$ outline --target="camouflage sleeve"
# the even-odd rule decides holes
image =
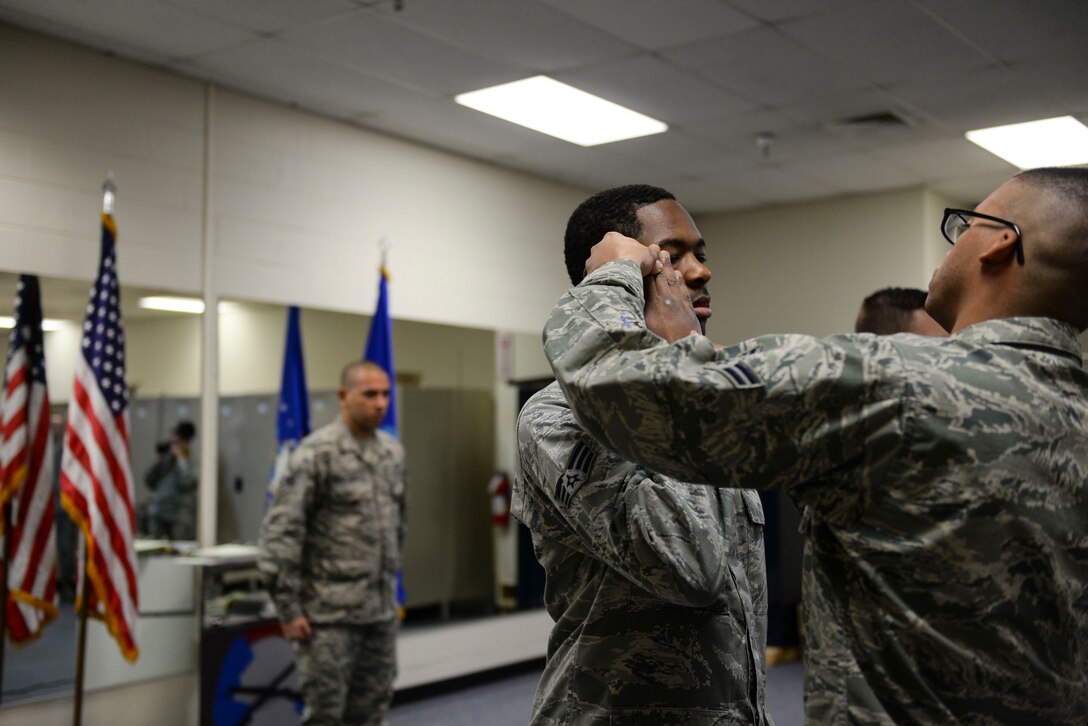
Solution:
[[[178,491],[185,493],[196,491],[199,481],[198,475],[199,469],[199,464],[194,457],[186,460],[178,462]]]
[[[558,391],[551,395],[538,395],[528,402],[519,417],[518,430],[520,472],[516,485],[531,492],[522,492],[522,516],[531,527],[608,566],[639,587],[666,601],[682,606],[704,607],[720,601],[729,582],[724,514],[712,488],[679,484],[612,456],[582,432]]]
[[[302,556],[306,538],[308,514],[312,501],[315,482],[315,459],[312,451],[300,448],[292,452],[286,472],[265,515],[259,539],[258,568],[276,606],[280,620],[285,623],[305,614],[301,602],[302,572]]]
[[[642,282],[636,264],[620,260],[600,268],[558,302],[544,331],[545,351],[573,411],[587,432],[622,456],[679,479],[731,487],[798,490],[802,504],[815,495],[836,501],[834,509],[848,508],[882,472],[889,447],[867,446],[895,428],[902,408],[893,395],[870,405],[877,376],[866,375],[864,358],[846,335],[826,340],[803,336],[767,336],[717,351],[706,336],[691,335],[670,345],[644,328]],[[821,484],[832,484],[837,491],[831,492]]]
[[[406,540],[407,526],[407,508],[408,498],[407,494],[408,484],[408,476],[406,463],[402,452],[401,457],[399,470],[400,474],[400,481],[397,489],[398,493],[397,502],[399,508],[398,529],[398,555],[402,557],[404,550],[404,545]]]

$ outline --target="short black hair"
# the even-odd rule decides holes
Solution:
[[[864,299],[855,326],[855,333],[874,333],[880,335],[891,335],[908,330],[914,311],[924,308],[928,292],[918,289],[889,287],[877,291]]]
[[[582,202],[574,211],[568,220],[564,241],[564,254],[566,266],[572,284],[577,284],[583,279],[585,264],[589,257],[591,248],[601,240],[608,231],[615,231],[636,239],[641,233],[641,226],[636,215],[640,208],[664,200],[675,200],[675,196],[664,189],[646,184],[635,184],[611,188],[597,193]]]
[[[1048,188],[1075,203],[1078,208],[1082,208],[1088,201],[1088,169],[1073,167],[1044,167],[1026,170],[1017,174],[1012,178]]]
[[[1023,171],[1014,176],[1013,180],[1027,183],[1037,188],[1046,190],[1068,203],[1070,216],[1068,232],[1072,238],[1069,242],[1088,241],[1088,169],[1073,167],[1043,167]]]
[[[187,420],[182,420],[177,423],[173,431],[174,436],[184,441],[189,442],[195,437],[196,429],[193,423]]]

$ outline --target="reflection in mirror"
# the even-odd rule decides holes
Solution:
[[[138,532],[148,533],[148,515],[153,493],[145,484],[145,475],[156,461],[156,444],[169,440],[180,420],[199,421],[200,330],[198,316],[149,310],[139,307],[138,299],[163,291],[123,286],[121,298],[126,337],[126,363],[130,397],[130,440]],[[60,505],[57,495],[54,526],[57,537],[57,619],[43,629],[40,637],[17,648],[9,643],[5,649],[2,700],[3,704],[71,693],[74,681],[76,616],[74,611],[79,533]],[[43,334],[47,385],[51,405],[51,429],[54,439],[54,483],[57,479],[67,410],[81,338],[81,330],[91,284],[89,280],[40,278],[43,316],[52,322]],[[11,316],[18,273],[0,272],[0,316]],[[9,330],[0,328],[0,343],[7,352]],[[192,458],[198,455],[197,439],[192,440]]]
[[[495,611],[492,530],[488,486],[494,467],[495,334],[491,331],[397,320],[394,334],[397,406],[408,469],[408,533],[403,557],[408,621],[484,614]],[[284,351],[286,307],[232,301],[220,315],[219,542],[256,542],[276,443],[275,423]],[[341,415],[336,393],[342,365],[362,355],[371,318],[356,314],[303,309],[300,322],[314,431]]]
[[[394,335],[399,418],[409,474],[408,533],[403,559],[406,594],[406,628],[539,605],[539,583],[519,582],[518,560],[522,574],[535,564],[527,535],[519,543],[517,522],[493,523],[489,487],[496,466],[499,428],[512,430],[517,401],[510,385],[498,382],[495,331],[396,320]],[[228,301],[219,305],[219,409],[217,506],[219,543],[255,543],[259,529],[276,446],[275,423],[284,351],[286,308],[282,305]],[[174,435],[182,421],[200,422],[201,315],[139,308],[138,299],[165,292],[124,286],[122,293],[130,400],[130,439],[138,530],[150,534],[154,492],[146,483],[175,448]],[[88,689],[192,670],[194,648],[177,646],[202,642],[197,616],[204,608],[190,572],[146,548],[141,557],[140,659],[135,666],[123,662],[101,624],[90,624],[102,637],[89,643],[89,663],[99,659],[88,679]],[[34,643],[5,651],[4,704],[70,693],[74,682],[76,621],[73,602],[77,532],[58,507],[60,615]],[[313,429],[340,415],[336,392],[341,366],[362,354],[371,318],[356,314],[309,309],[302,311],[301,324]],[[62,435],[90,282],[55,279],[41,280],[44,316],[64,322],[46,335],[47,376],[57,435]],[[15,274],[0,273],[0,306],[14,299]],[[496,402],[509,395],[509,419],[496,424]],[[190,451],[193,464],[200,458],[199,430]],[[183,508],[199,511],[194,500]]]

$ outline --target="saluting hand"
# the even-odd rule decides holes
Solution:
[[[608,262],[619,259],[625,259],[633,261],[639,264],[643,277],[661,269],[656,257],[660,249],[657,245],[646,246],[634,239],[625,236],[617,232],[608,232],[597,244],[592,247],[590,256],[586,263],[584,275],[588,275]]]
[[[693,309],[690,291],[684,283],[682,274],[673,268],[669,253],[665,251],[659,251],[657,260],[661,271],[647,277],[644,286],[646,299],[645,316],[647,328],[670,343],[700,331],[699,321]]]

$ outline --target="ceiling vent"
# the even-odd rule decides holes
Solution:
[[[902,131],[912,127],[916,124],[901,112],[891,110],[853,116],[828,122],[824,125],[827,130],[845,135],[862,135],[879,134]]]

